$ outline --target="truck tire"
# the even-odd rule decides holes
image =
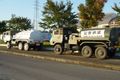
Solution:
[[[63,49],[62,45],[58,44],[57,43],[54,47],[54,53],[57,54],[62,54],[63,53]]]
[[[27,51],[28,51],[30,47],[28,43],[25,43],[24,46],[24,50]]]
[[[9,49],[11,48],[11,43],[9,42],[7,42],[7,47],[6,45],[7,49]]]
[[[90,46],[83,46],[81,51],[81,55],[86,58],[90,58],[92,55],[92,50]]]
[[[23,50],[23,43],[21,42],[18,43],[18,48],[19,50]]]
[[[107,58],[108,54],[107,56],[107,49],[103,47],[97,47],[95,51],[95,57],[99,59],[103,59]]]

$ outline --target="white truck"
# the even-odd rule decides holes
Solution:
[[[13,46],[17,46],[19,50],[23,50],[23,49],[27,51],[31,48],[36,48],[42,46],[43,41],[44,42],[48,42],[49,43],[50,38],[51,34],[47,32],[42,32],[38,30],[27,30],[25,31],[19,32],[14,35],[7,35],[12,37],[11,38],[7,40],[6,39],[7,47],[7,48],[11,48]]]
[[[17,31],[6,31],[4,32],[3,32],[2,36],[2,40],[6,43],[12,39],[13,38],[11,37],[17,33],[19,32]]]
[[[100,59],[104,59],[109,57],[113,57],[115,54],[116,49],[119,48],[120,42],[120,27],[115,27],[111,28],[98,28],[84,29],[79,32],[79,33],[73,28],[74,29],[70,28],[63,28],[57,29],[53,31],[51,41],[50,39],[50,44],[54,46],[54,53],[59,54],[63,54],[64,51],[69,50],[75,50],[75,49],[79,51],[82,56],[88,58],[94,55],[96,58]]]

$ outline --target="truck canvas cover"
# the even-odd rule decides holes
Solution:
[[[14,35],[14,39],[24,40],[28,40],[39,41],[50,40],[51,34],[47,32],[43,32],[38,30],[26,30],[28,31],[24,31],[17,33],[18,34]]]

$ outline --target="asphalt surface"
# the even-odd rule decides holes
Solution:
[[[85,58],[81,57],[78,53],[70,54],[69,52],[65,53],[63,54],[65,55],[56,55],[52,52],[54,51],[50,49],[52,48],[45,48],[35,51],[32,50],[28,51],[21,51],[15,48],[10,49],[6,49],[6,47],[2,47],[1,45],[0,49],[0,53],[4,53],[13,55],[24,56],[32,58],[34,58],[42,60],[54,61],[59,62],[73,64],[77,64],[86,66],[90,67],[101,68],[105,69],[112,70],[120,71],[120,55],[119,55],[120,53],[117,54],[114,58],[102,60],[99,60],[95,58]]]
[[[110,70],[100,69],[88,67],[83,66],[79,65],[67,64],[61,63],[50,61],[40,60],[26,57],[13,55],[0,53],[0,80],[120,80],[120,72],[118,71],[114,71]]]

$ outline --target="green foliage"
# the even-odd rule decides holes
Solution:
[[[8,30],[19,31],[24,30],[28,30],[26,29],[32,28],[31,25],[31,21],[29,19],[22,17],[12,17],[14,18],[10,18],[12,19],[8,21]]]
[[[0,40],[0,44],[7,44],[2,40]]]
[[[79,17],[81,22],[81,26],[84,28],[89,28],[95,26],[99,25],[98,24],[98,21],[102,20],[103,16],[104,18],[104,13],[102,11],[103,8],[106,1],[107,0],[86,0],[86,3],[84,4],[80,4],[78,8],[80,12],[79,13]]]
[[[4,32],[5,30],[6,32],[6,21],[2,21],[1,23],[0,21],[0,34]]]
[[[118,15],[116,19],[117,24],[119,24],[120,26],[120,7],[117,6],[117,4],[115,4],[114,7],[111,8],[116,11]]]
[[[72,6],[73,4],[69,1],[67,1],[66,5],[62,0],[59,4],[59,2],[54,2],[51,0],[47,0],[47,1],[44,7],[43,16],[42,22],[40,22],[40,27],[44,27],[42,28],[47,29],[57,28],[64,27],[72,27],[76,26],[77,21],[76,16],[77,18],[76,13],[75,15],[73,11],[72,13]]]
[[[116,3],[113,8],[112,6],[113,11],[114,9],[119,15],[120,13],[120,7],[116,6],[118,5]]]

